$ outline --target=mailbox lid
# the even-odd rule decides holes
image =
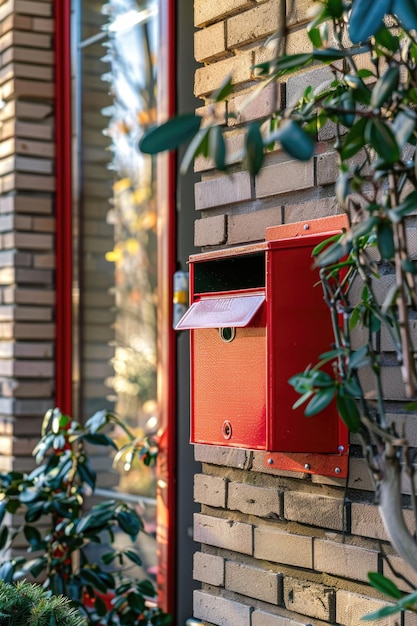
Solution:
[[[232,294],[203,298],[193,303],[176,326],[176,330],[183,330],[234,327],[240,328],[245,327],[249,324],[265,301],[265,293],[245,295]]]

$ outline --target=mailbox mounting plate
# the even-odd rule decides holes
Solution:
[[[317,475],[328,476],[336,478],[347,478],[348,474],[348,451],[341,454],[296,453],[280,452],[266,452],[264,459],[265,466],[275,469],[305,473]]]

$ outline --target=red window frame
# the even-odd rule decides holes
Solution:
[[[175,270],[176,247],[175,214],[175,154],[159,156],[158,170],[159,190],[158,208],[159,290],[160,300],[158,326],[159,348],[158,397],[161,418],[160,437],[160,451],[157,468],[158,476],[157,511],[158,589],[160,607],[175,616],[175,510],[176,500],[175,477],[176,453],[175,420],[175,337],[172,328],[172,277]],[[71,415],[73,410],[72,387],[73,357],[72,274],[73,255],[72,244],[72,96],[71,73],[71,0],[54,0],[55,30],[55,130],[56,152],[55,166],[56,186],[56,348],[55,404],[64,412]],[[160,63],[158,68],[159,94],[159,119],[163,121],[175,113],[175,0],[160,1]]]

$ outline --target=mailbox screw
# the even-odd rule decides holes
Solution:
[[[340,445],[338,448],[338,451],[341,453],[343,453],[344,449],[344,446]]]
[[[309,224],[304,224],[304,227],[303,225],[304,230],[309,230]]]
[[[338,467],[335,468],[335,473],[338,474],[342,473],[341,472],[341,469]]]
[[[304,466],[304,467],[306,470],[310,470],[311,466],[310,464],[306,463]]]
[[[272,458],[268,458],[268,461],[267,461],[269,465],[272,465],[274,462]]]

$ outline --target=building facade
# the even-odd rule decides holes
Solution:
[[[277,28],[286,4],[277,0],[194,0],[194,19],[189,2],[161,2],[154,15],[155,5],[132,7],[150,11],[161,38],[149,29],[146,103],[140,101],[126,129],[126,119],[116,111],[127,109],[121,95],[133,87],[114,77],[123,51],[113,44],[123,27],[108,30],[111,2],[55,0],[0,0],[0,239],[0,471],[30,470],[44,412],[55,404],[83,419],[99,408],[116,408],[123,417],[141,414],[141,428],[154,414],[157,399],[162,452],[158,473],[159,579],[164,605],[174,612],[178,626],[191,616],[191,555],[194,551],[194,618],[214,626],[288,626],[305,624],[355,626],[363,615],[385,603],[368,583],[367,571],[390,572],[382,551],[392,554],[375,504],[372,485],[363,458],[351,458],[348,480],[275,469],[265,464],[263,452],[199,444],[193,450],[188,444],[188,341],[186,333],[172,332],[172,276],[176,269],[186,269],[187,255],[194,251],[212,251],[265,240],[265,228],[339,214],[334,189],[336,174],[333,128],[322,129],[317,153],[309,162],[295,162],[280,150],[270,152],[259,176],[251,177],[238,156],[243,140],[243,122],[263,117],[281,103],[291,103],[308,84],[317,85],[327,78],[322,69],[298,74],[277,85],[270,85],[243,110],[241,106],[256,87],[252,67],[272,54],[265,41]],[[136,130],[168,115],[195,107],[209,115],[209,95],[229,73],[233,78],[233,91],[226,104],[220,104],[215,113],[227,127],[227,152],[237,155],[227,175],[217,172],[211,162],[200,157],[195,164],[195,177],[179,178],[173,157],[163,157],[154,172],[147,168],[139,181],[132,180],[143,164],[127,138],[137,139]],[[386,366],[386,393],[394,418],[415,435],[413,416],[404,412],[404,399],[397,368]],[[147,364],[155,388],[141,396],[140,406],[132,403],[142,383],[137,376],[137,357],[150,351],[129,341],[147,333],[160,345]],[[307,44],[305,29],[310,1],[296,0],[289,25],[288,52],[301,51]],[[108,471],[108,459],[98,459],[102,490],[114,488],[120,477]],[[416,577],[394,553],[389,558],[395,569],[416,581]],[[413,614],[382,619],[381,624],[415,624]],[[138,307],[149,284],[159,300],[146,300],[150,308]],[[192,474],[195,499],[194,544],[191,544]],[[144,87],[133,68],[134,89],[142,94]],[[155,101],[153,70],[158,64],[159,87]],[[115,133],[123,146],[115,159]],[[158,256],[158,289],[152,272]],[[191,48],[194,27],[195,66]],[[141,262],[150,270],[143,278]],[[159,179],[158,197],[152,193]],[[135,283],[139,275],[148,285]],[[415,259],[417,248],[411,237]]]

